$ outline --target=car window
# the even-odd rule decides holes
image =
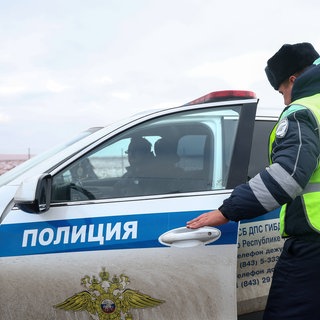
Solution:
[[[251,153],[248,172],[248,179],[253,177],[268,166],[269,162],[268,161],[268,142],[270,133],[276,123],[276,120],[256,120],[254,130]]]
[[[103,128],[101,127],[93,127],[84,131],[72,138],[66,142],[58,145],[46,151],[31,158],[12,169],[8,171],[0,176],[0,187],[7,184],[16,178],[27,172],[41,163],[58,153],[70,146]]]
[[[209,190],[224,189],[228,175],[228,170],[237,128],[240,106],[188,111],[165,116],[140,124],[110,139],[75,161],[53,177],[52,202],[77,201],[92,199],[102,199],[201,191]]]

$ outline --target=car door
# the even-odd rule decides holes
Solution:
[[[0,285],[2,289],[0,300],[0,312],[3,319],[127,319],[236,319],[237,223],[231,222],[217,228],[206,227],[195,231],[185,228],[186,222],[199,214],[219,207],[234,186],[246,179],[257,100],[225,103],[221,106],[207,104],[167,111],[132,124],[82,149],[41,176],[35,188],[29,187],[28,182],[22,185],[16,197],[17,207],[13,208],[2,222],[0,236],[2,248]],[[28,213],[29,204],[22,199],[31,190],[40,195],[35,203],[46,212],[38,214]]]

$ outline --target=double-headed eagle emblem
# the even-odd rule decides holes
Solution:
[[[114,275],[110,281],[109,274],[104,267],[99,274],[99,278],[94,276],[90,277],[87,275],[81,279],[81,284],[86,290],[79,292],[68,298],[64,301],[54,306],[55,308],[70,311],[85,311],[89,313],[92,319],[107,320],[133,320],[133,317],[130,312],[130,309],[137,309],[154,307],[159,305],[166,301],[153,298],[150,296],[128,288],[127,287],[130,282],[128,277],[123,274],[119,276]]]

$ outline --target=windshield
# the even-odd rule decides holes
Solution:
[[[103,127],[93,127],[86,130],[77,135],[68,141],[64,143],[50,149],[26,161],[12,169],[0,176],[0,187],[8,183],[40,163],[56,154],[69,146],[86,137],[97,131]]]

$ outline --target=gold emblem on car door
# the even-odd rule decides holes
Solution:
[[[157,306],[166,301],[157,299],[133,289],[126,288],[130,282],[129,279],[126,275],[122,274],[119,276],[114,275],[110,281],[109,277],[109,273],[103,268],[98,277],[94,276],[90,277],[87,275],[81,279],[81,284],[86,290],[79,292],[68,298],[64,301],[54,306],[55,308],[70,311],[86,311],[93,317],[98,317],[99,320],[119,320],[123,319],[128,320],[133,320],[133,317],[130,312],[131,309],[142,308],[148,308]]]

